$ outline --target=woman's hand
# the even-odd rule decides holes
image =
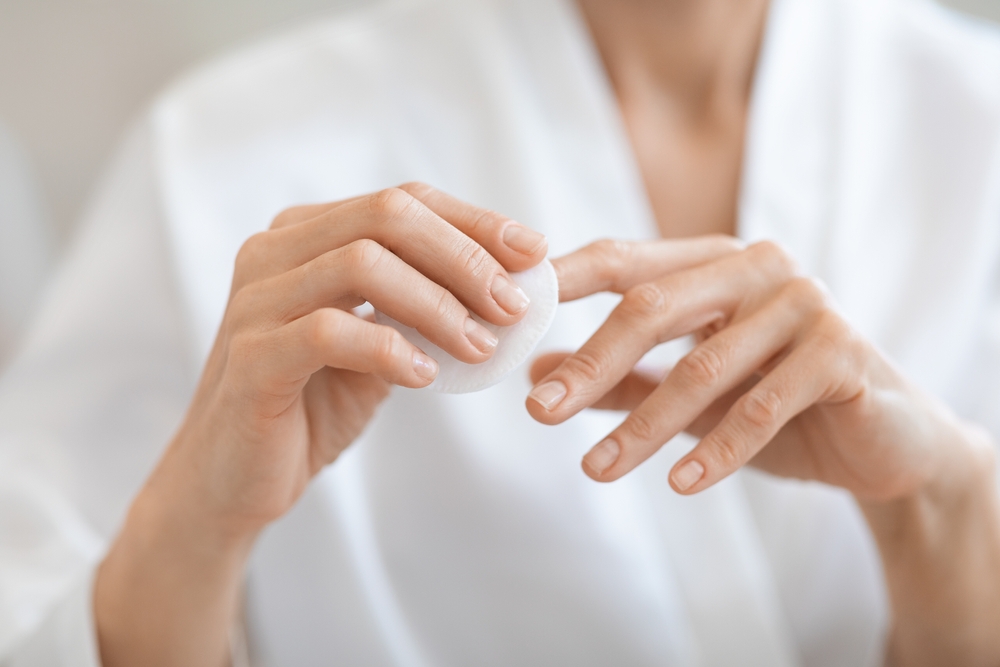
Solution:
[[[613,481],[630,472],[682,430],[702,438],[697,446],[679,460],[670,473],[670,484],[681,494],[699,493],[748,463],[779,475],[820,481],[848,489],[856,496],[879,547],[894,614],[887,665],[1000,665],[1000,504],[996,484],[993,442],[983,430],[960,421],[943,405],[920,391],[839,315],[821,284],[802,276],[780,247],[764,242],[745,248],[729,237],[707,237],[642,243],[600,242],[554,261],[564,301],[605,290],[624,294],[624,299],[597,333],[575,354],[544,355],[531,369],[535,385],[526,404],[530,413],[542,423],[556,424],[587,407],[631,410],[625,421],[583,458],[583,469],[597,481]],[[698,344],[663,378],[653,378],[632,369],[650,347],[692,333]]]
[[[521,319],[529,301],[507,274],[534,266],[545,257],[545,237],[497,214],[468,205],[424,185],[412,184],[339,203],[291,209],[278,216],[271,230],[249,238],[238,255],[229,305],[189,414],[166,459],[180,458],[200,472],[198,478],[183,478],[188,492],[198,493],[205,509],[238,530],[256,530],[286,512],[315,473],[331,462],[357,437],[393,384],[413,388],[427,387],[436,376],[437,364],[391,328],[357,317],[351,309],[366,303],[413,328],[454,357],[468,363],[483,362],[492,355],[497,338],[469,317],[471,311],[493,324],[510,325]]]
[[[289,510],[312,477],[333,460],[357,437],[393,384],[414,388],[426,387],[435,378],[437,364],[392,329],[357,316],[351,310],[367,302],[400,322],[413,327],[445,351],[468,364],[490,359],[497,342],[493,334],[470,318],[470,311],[499,326],[518,322],[529,302],[507,273],[536,266],[546,255],[545,237],[501,216],[466,204],[424,185],[412,184],[333,204],[295,208],[281,214],[270,229],[249,239],[238,254],[229,305],[186,420],[131,509],[127,523],[98,574],[95,606],[105,664],[218,664],[225,656],[225,641],[246,553],[260,529]]]
[[[727,236],[640,243],[600,242],[554,261],[565,301],[600,291],[622,292],[624,299],[601,328],[576,354],[543,356],[532,369],[536,384],[526,404],[531,415],[545,424],[560,423],[588,406],[631,410],[627,419],[583,458],[583,470],[596,481],[614,481],[632,470],[683,430],[701,437],[700,443],[674,466],[669,481],[679,493],[692,494],[706,489],[748,463],[780,475],[821,481],[848,489],[861,499],[883,501],[912,493],[931,479],[953,447],[969,431],[949,411],[913,386],[837,312],[822,285],[801,275],[784,250],[767,241],[745,248]],[[641,357],[655,345],[690,334],[696,335],[697,345],[661,380],[632,370]]]

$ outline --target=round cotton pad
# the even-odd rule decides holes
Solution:
[[[501,327],[486,322],[474,314],[473,318],[495,334],[500,339],[491,359],[479,364],[468,364],[457,360],[426,339],[415,329],[399,323],[381,312],[375,311],[376,322],[395,328],[409,341],[439,363],[439,374],[429,387],[440,392],[453,394],[475,392],[499,383],[526,360],[549,329],[553,321],[558,303],[558,280],[550,262],[546,260],[525,272],[511,274],[512,278],[530,298],[530,306],[521,321],[509,327]]]

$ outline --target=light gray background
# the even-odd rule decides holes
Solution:
[[[0,118],[32,164],[49,218],[63,242],[123,130],[157,91],[186,69],[218,53],[325,13],[348,10],[373,0],[0,0]]]
[[[184,69],[219,52],[320,14],[348,10],[373,0],[0,0],[0,120],[6,124],[33,165],[48,216],[54,225],[57,238],[64,242],[116,141],[127,124],[155,92]],[[1000,0],[946,0],[964,10],[1000,20]]]

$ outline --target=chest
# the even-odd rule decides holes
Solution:
[[[621,110],[627,133],[659,231],[665,237],[684,237],[711,234],[735,234],[746,123],[746,105],[736,105],[722,114],[705,114],[696,118],[660,100],[622,101]]]

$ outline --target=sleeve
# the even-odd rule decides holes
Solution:
[[[54,605],[42,622],[19,643],[3,663],[7,667],[35,667],[48,666],[71,667],[101,667],[90,603],[94,569],[89,569],[84,576],[80,577]]]
[[[155,157],[148,125],[140,124],[129,134],[82,222],[81,231],[48,289],[20,349],[0,380],[0,667],[95,667],[99,664],[92,618],[90,588],[96,563],[121,522],[130,503],[180,421],[196,379],[197,361],[193,360],[158,197]]]

